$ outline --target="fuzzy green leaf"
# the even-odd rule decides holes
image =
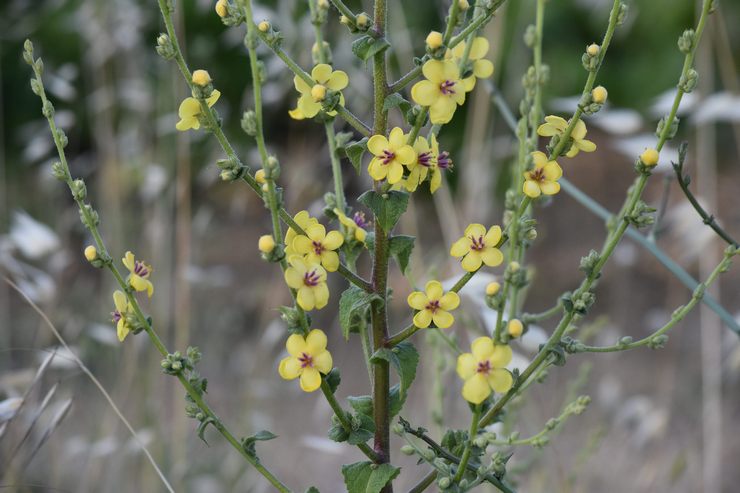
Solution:
[[[252,456],[256,456],[256,452],[255,445],[257,441],[266,441],[271,440],[277,438],[277,436],[271,432],[266,430],[262,430],[255,434],[242,440],[242,446],[245,451]]]
[[[357,414],[363,414],[368,416],[372,416],[373,408],[372,400],[371,396],[367,395],[361,396],[353,396],[347,397],[350,405]]]
[[[409,196],[408,193],[399,191],[391,191],[384,194],[380,194],[374,191],[367,191],[358,198],[358,201],[370,209],[373,213],[386,233],[391,231],[407,208]]]
[[[352,42],[352,51],[357,57],[366,62],[376,54],[388,49],[390,46],[389,42],[383,38],[375,38],[369,35],[365,35]]]
[[[400,473],[400,469],[389,464],[383,464],[377,465],[367,461],[342,466],[342,473],[344,478],[348,493],[379,493],[386,484],[394,479]]]
[[[340,384],[341,380],[339,369],[335,367],[327,374],[324,378],[330,389],[333,395],[337,389]]]
[[[414,247],[416,237],[403,235],[390,237],[389,248],[390,252],[398,264],[403,274],[405,275],[407,271],[410,256]]]
[[[349,339],[350,332],[357,332],[361,324],[365,324],[367,312],[372,302],[380,302],[383,300],[376,294],[369,293],[355,286],[351,286],[341,294],[339,305],[339,317],[341,329],[345,339]]]
[[[358,141],[349,144],[344,147],[344,151],[347,157],[359,175],[361,172],[362,158],[367,149],[367,144],[368,138],[366,137]]]

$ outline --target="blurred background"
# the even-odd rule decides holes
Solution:
[[[89,240],[66,188],[52,178],[53,144],[21,56],[23,39],[31,38],[45,63],[45,84],[57,110],[57,123],[69,136],[68,156],[73,175],[85,178],[106,242],[117,258],[130,248],[155,266],[156,296],[145,306],[170,350],[197,344],[205,354],[199,370],[210,380],[208,399],[216,412],[241,436],[269,428],[281,437],[257,446],[263,461],[297,492],[314,485],[326,492],[343,491],[340,464],[362,460],[355,448],[326,439],[331,411],[323,399],[277,377],[286,333],[275,308],[289,300],[279,269],[259,259],[257,237],[270,231],[269,217],[260,200],[245,185],[221,183],[214,162],[223,157],[212,136],[201,132],[176,133],[177,107],[188,91],[174,65],[156,56],[154,42],[163,25],[154,0],[5,0],[0,3],[0,270],[44,310],[74,350],[106,387],[178,492],[269,491],[264,481],[210,429],[203,444],[183,411],[183,390],[159,369],[159,356],[143,335],[118,343],[110,321],[112,279],[85,263],[82,250]],[[583,415],[572,418],[542,451],[521,446],[511,460],[511,478],[524,491],[583,492],[732,492],[740,480],[740,343],[715,314],[703,305],[672,331],[666,349],[570,356],[566,368],[556,368],[520,402],[502,427],[526,437],[538,432],[574,395],[589,394],[594,402]],[[154,470],[103,397],[58,344],[37,313],[5,281],[0,286],[0,491],[126,492],[165,491]],[[740,30],[740,3],[724,0],[709,22],[697,56],[700,87],[683,101],[679,134],[666,149],[644,199],[665,212],[650,237],[695,278],[705,278],[720,258],[723,245],[694,213],[677,186],[669,163],[682,139],[690,142],[688,163],[694,192],[735,238],[740,237]],[[609,90],[608,107],[586,122],[599,151],[562,162],[566,178],[615,213],[632,179],[634,157],[653,142],[654,126],[670,105],[683,60],[675,42],[684,29],[694,25],[699,1],[634,0],[625,25],[619,28],[597,81]],[[433,276],[454,280],[462,271],[447,255],[447,248],[469,222],[499,223],[515,141],[485,85],[481,82],[441,135],[442,147],[450,151],[456,166],[437,195],[417,191],[398,231],[419,237],[408,279],[419,286]],[[624,336],[643,337],[667,321],[692,293],[643,248],[627,239],[618,248],[597,290],[597,304],[580,328],[594,344],[611,344]],[[288,211],[307,209],[320,216],[331,173],[322,125],[287,117],[297,98],[289,71],[261,47],[269,82],[264,89],[267,145],[281,160]],[[224,28],[208,0],[178,1],[177,23],[190,68],[206,68],[223,94],[217,106],[227,134],[247,164],[257,165],[254,144],[238,126],[242,112],[251,106],[250,77],[242,28]],[[527,293],[525,311],[543,311],[580,282],[579,259],[604,241],[604,223],[563,192],[537,212],[539,237],[528,260],[535,279]],[[580,61],[585,46],[602,38],[611,4],[609,0],[567,0],[547,3],[544,56],[552,75],[544,94],[548,113],[572,113],[586,76]],[[438,422],[465,429],[470,418],[454,370],[454,356],[432,331],[415,336],[423,357],[404,416],[440,439]],[[508,3],[484,31],[497,69],[492,80],[514,110],[522,95],[521,76],[531,61],[522,34],[534,18],[534,0]],[[426,33],[442,26],[448,1],[390,1],[391,80],[403,75],[423,52]],[[269,19],[285,34],[285,47],[304,68],[310,67],[313,36],[304,1],[257,2],[255,19]],[[358,341],[343,342],[333,307],[314,314],[314,326],[324,328],[341,377],[340,399],[369,392]],[[327,29],[335,66],[350,74],[347,107],[369,120],[371,83],[367,68],[350,52],[350,36],[332,11]],[[491,327],[492,313],[481,300],[487,277],[481,274],[463,292],[463,305],[451,334],[463,344]],[[711,290],[733,317],[740,319],[740,271],[736,266]],[[408,324],[409,282],[393,267],[392,332]],[[553,328],[552,321],[533,328],[515,346],[515,365],[524,367]],[[402,442],[393,443],[403,469],[397,489],[404,492],[428,471],[397,452]],[[344,161],[346,190],[351,206],[370,181]],[[332,275],[330,307],[338,300],[345,281]],[[370,1],[347,0],[353,11],[372,11]]]

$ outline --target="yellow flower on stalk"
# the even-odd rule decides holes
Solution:
[[[460,299],[457,293],[453,292],[444,293],[442,285],[439,281],[433,280],[428,282],[425,287],[425,292],[417,291],[413,292],[408,296],[407,301],[410,307],[418,311],[413,318],[414,325],[419,328],[427,328],[433,322],[436,327],[442,329],[448,328],[454,323],[454,318],[449,312],[459,307]]]
[[[483,224],[473,223],[466,228],[463,236],[453,244],[450,250],[450,255],[458,258],[462,258],[462,267],[469,272],[476,272],[484,263],[490,267],[494,267],[500,265],[503,261],[503,253],[497,248],[502,236],[502,231],[499,225],[495,225],[486,230]]]
[[[489,47],[489,41],[484,37],[476,37],[472,42],[468,56],[468,61],[472,63],[472,74],[463,80],[463,84],[466,92],[470,92],[474,87],[477,79],[489,78],[493,73],[495,65],[489,60],[482,58],[488,53]],[[447,56],[450,57],[459,65],[465,53],[466,47],[466,42],[464,41],[454,47],[452,50],[448,51]]]
[[[332,356],[326,348],[327,344],[327,338],[324,332],[318,329],[312,329],[306,337],[298,334],[293,334],[286,340],[286,346],[289,356],[281,360],[278,368],[280,376],[286,380],[293,380],[300,377],[300,385],[302,390],[306,392],[313,392],[321,386],[321,374],[328,374],[331,370],[333,365]]]
[[[436,60],[432,59],[424,63],[422,71],[426,79],[418,82],[412,87],[411,94],[414,101],[421,106],[429,107],[430,119],[433,124],[445,124],[451,120],[458,105],[462,105],[465,100],[465,89],[457,64],[451,60]]]
[[[559,192],[560,188],[558,181],[562,175],[562,170],[557,161],[549,161],[546,155],[540,151],[536,151],[532,153],[534,165],[534,169],[524,173],[525,181],[523,187],[523,193],[532,198],[537,198],[540,194],[553,195]]]
[[[307,261],[299,255],[293,255],[288,259],[290,266],[285,270],[284,277],[286,282],[290,288],[297,290],[297,301],[299,306],[306,311],[323,308],[327,305],[329,297],[329,291],[326,283],[327,275],[326,271],[320,264]]]
[[[495,345],[490,337],[481,337],[474,340],[471,345],[471,353],[464,353],[458,357],[456,370],[459,376],[465,382],[462,389],[462,395],[469,402],[476,405],[481,403],[490,395],[492,391],[504,393],[510,390],[513,384],[513,378],[511,374],[505,367],[512,359],[512,351],[508,345]]]
[[[117,334],[119,341],[123,342],[126,337],[132,329],[132,328],[127,319],[128,313],[132,311],[132,308],[125,293],[117,289],[113,294],[115,310],[111,313],[112,317],[112,321],[116,324]]]
[[[331,231],[327,233],[325,227],[321,224],[314,224],[305,229],[306,235],[297,235],[293,241],[293,249],[296,253],[304,256],[308,263],[319,263],[329,272],[334,272],[338,269],[339,263],[339,257],[336,251],[343,243],[344,239],[342,235],[339,231]]]
[[[318,220],[315,218],[310,216],[306,210],[302,210],[293,217],[294,222],[305,231],[312,225],[318,224]],[[289,257],[297,253],[293,248],[293,241],[298,234],[296,231],[289,227],[284,238],[285,252],[286,257]]]
[[[193,97],[187,97],[179,106],[178,112],[180,120],[176,125],[177,130],[182,131],[186,131],[190,129],[196,130],[200,128],[200,122],[199,117],[201,114],[201,106],[199,100]],[[214,89],[211,94],[206,100],[206,102],[209,108],[217,102],[221,95],[220,91]]]
[[[415,160],[416,155],[412,146],[406,144],[406,138],[403,131],[400,127],[396,127],[391,130],[388,138],[382,135],[373,135],[369,140],[367,144],[369,150],[374,156],[369,165],[368,170],[370,175],[374,180],[379,181],[387,178],[389,184],[393,185],[401,181],[404,171],[403,165],[409,165]]]
[[[143,261],[137,260],[132,252],[127,251],[122,261],[124,265],[130,272],[130,273],[127,279],[128,284],[136,291],[146,291],[150,299],[153,294],[154,288],[152,283],[148,279],[153,270],[152,266]]]
[[[365,218],[364,213],[358,211],[354,213],[352,218],[350,218],[337,208],[333,210],[339,221],[358,242],[364,243],[367,235],[367,231],[366,229],[369,225]]]
[[[301,78],[297,76],[294,77],[294,85],[296,89],[300,94],[296,108],[289,111],[289,115],[296,120],[301,120],[307,118],[312,118],[318,114],[322,109],[321,101],[325,98],[327,89],[338,92],[348,86],[348,77],[346,73],[340,70],[333,71],[331,65],[325,64],[318,64],[312,69],[311,76],[314,83],[311,87]],[[339,105],[344,106],[344,96],[340,93]],[[336,111],[331,111],[327,113],[330,117],[336,115]]]
[[[591,141],[584,139],[587,133],[587,129],[585,123],[579,119],[574,128],[570,136],[573,142],[569,150],[567,151],[566,156],[572,158],[581,151],[588,152],[592,152],[596,150],[596,144]],[[546,122],[538,127],[537,132],[539,135],[549,137],[556,135],[562,136],[570,123],[563,118],[551,115],[544,118]]]

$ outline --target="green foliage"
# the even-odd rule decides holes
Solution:
[[[342,332],[347,341],[351,332],[358,332],[360,326],[367,323],[367,315],[372,303],[382,303],[382,298],[375,294],[367,292],[355,286],[351,286],[341,294],[339,305],[339,319]]]
[[[383,229],[387,234],[391,231],[398,221],[400,217],[406,210],[409,198],[409,193],[398,191],[392,191],[382,194],[371,190],[364,193],[357,200],[370,209],[373,213]]]
[[[398,264],[402,273],[405,275],[407,272],[409,259],[415,244],[415,237],[403,235],[390,237],[389,246],[390,252]]]
[[[363,61],[366,62],[376,54],[384,51],[391,46],[385,38],[378,38],[368,35],[364,35],[352,43],[352,52]]]
[[[400,473],[400,469],[389,464],[382,464],[378,465],[365,461],[342,466],[342,473],[348,493],[379,493],[383,487]]]

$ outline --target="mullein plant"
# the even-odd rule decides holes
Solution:
[[[565,364],[568,354],[621,351],[646,346],[655,349],[667,344],[667,333],[703,298],[706,287],[729,267],[737,245],[728,247],[721,262],[666,325],[638,341],[626,336],[611,346],[589,346],[573,337],[573,329],[595,301],[594,284],[629,226],[643,226],[652,222],[651,209],[640,199],[665,143],[676,134],[678,103],[696,84],[694,55],[713,7],[711,0],[704,1],[697,26],[681,35],[678,48],[686,55],[672,110],[660,122],[655,145],[635,158],[636,177],[620,211],[610,223],[603,247],[582,258],[583,281],[574,291],[563,294],[553,308],[536,316],[522,312],[522,290],[532,279],[524,263],[526,251],[536,238],[536,208],[546,195],[557,201],[562,176],[568,173],[568,160],[580,152],[597,153],[597,145],[587,139],[585,116],[598,112],[607,99],[607,89],[594,85],[615,31],[628,14],[624,0],[614,0],[602,41],[588,46],[581,57],[587,77],[577,110],[567,118],[542,113],[542,91],[550,72],[542,60],[543,29],[546,0],[536,0],[536,21],[525,32],[525,42],[533,51],[533,62],[523,78],[524,95],[516,131],[518,146],[501,224],[469,224],[447,251],[460,265],[461,277],[448,289],[433,278],[421,289],[407,288],[409,326],[394,332],[388,313],[390,258],[406,273],[415,238],[396,233],[396,225],[419,186],[428,182],[432,194],[446,184],[445,175],[453,170],[453,157],[444,148],[443,130],[479,80],[491,77],[495,67],[486,57],[490,42],[478,34],[506,0],[452,1],[445,23],[426,37],[426,51],[412,70],[395,82],[388,81],[386,58],[393,45],[387,31],[388,0],[374,0],[372,14],[352,12],[341,0],[307,0],[316,41],[311,51],[315,65],[304,69],[282,48],[282,34],[269,19],[254,20],[251,0],[218,0],[213,8],[227,28],[243,30],[251,67],[253,107],[243,113],[242,128],[255,142],[261,160],[257,169],[243,163],[223,131],[217,111],[220,93],[206,69],[189,70],[173,28],[174,0],[158,0],[165,28],[155,41],[158,54],[176,63],[192,95],[181,102],[176,130],[211,132],[225,155],[217,164],[222,180],[246,183],[264,202],[273,228],[256,242],[263,259],[279,266],[294,305],[279,307],[286,327],[286,352],[274,374],[286,380],[297,380],[303,392],[321,394],[334,411],[328,437],[359,449],[367,459],[341,468],[348,492],[390,492],[399,474],[419,475],[394,465],[390,439],[391,430],[407,440],[400,452],[417,456],[427,473],[411,491],[420,492],[435,484],[441,489],[464,492],[485,483],[505,492],[515,491],[516,478],[507,474],[507,461],[516,446],[543,446],[567,417],[583,412],[590,399],[581,395],[531,439],[499,438],[486,427],[499,420],[512,399],[525,393],[551,366]],[[155,269],[129,251],[119,261],[108,251],[98,230],[99,216],[88,199],[84,181],[72,177],[65,154],[67,137],[57,126],[42,80],[43,64],[27,40],[23,57],[33,70],[32,89],[40,98],[60,159],[52,165],[53,176],[67,184],[93,241],[83,254],[92,266],[109,270],[119,287],[112,295],[112,319],[122,343],[131,334],[145,333],[162,356],[162,371],[177,378],[186,391],[188,415],[197,421],[200,437],[210,424],[278,491],[292,491],[258,457],[255,442],[277,438],[265,430],[240,440],[205,402],[206,382],[194,368],[202,356],[196,348],[170,352],[157,334],[155,322],[145,314],[139,292],[154,296]],[[461,309],[458,292],[480,271],[496,272],[498,281],[487,284],[484,297],[497,316],[493,332],[473,340],[468,350],[451,343],[456,358],[457,392],[470,406],[469,430],[447,430],[439,441],[401,417],[409,388],[414,382],[420,356],[415,344],[417,331],[435,331],[447,338]],[[291,214],[283,207],[279,159],[267,153],[262,116],[263,63],[256,55],[260,43],[270,49],[294,77],[297,104],[285,117],[324,125],[335,187],[326,197],[325,217],[311,217],[306,210]],[[361,343],[372,384],[368,395],[348,397],[349,409],[339,402],[340,369],[334,366],[326,332],[312,325],[308,312],[338,306],[341,331],[346,341]],[[346,73],[332,64],[330,45],[324,40],[323,27],[331,21],[346,25],[354,54],[369,65],[374,91],[372,121],[354,114],[342,92],[352,85]],[[526,333],[529,324],[560,316],[549,337],[523,371],[510,371],[511,343]],[[353,201],[344,196],[342,158],[372,179],[372,187]],[[330,293],[328,277],[341,276],[348,282],[342,293]],[[363,253],[372,259],[371,272],[359,273],[354,262]],[[388,114],[397,110],[406,124],[389,129]],[[354,138],[339,139],[335,129],[346,124]],[[399,383],[391,386],[391,371],[397,374]],[[366,169],[362,164],[364,154],[370,154]],[[550,138],[542,148],[539,137]]]

